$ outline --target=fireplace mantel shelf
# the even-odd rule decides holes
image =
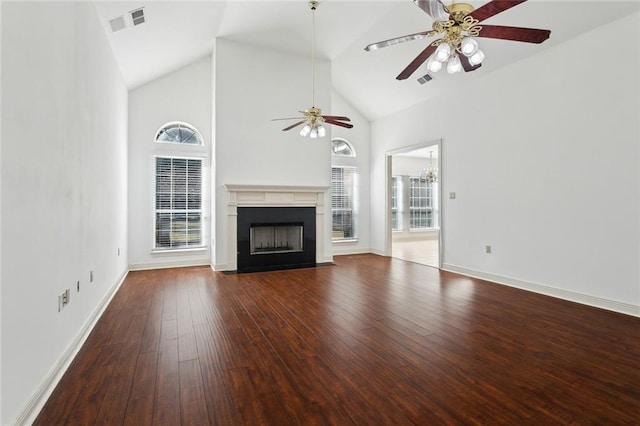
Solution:
[[[230,192],[322,192],[326,191],[331,187],[327,186],[301,186],[279,185],[258,185],[236,184],[224,184],[225,189]]]

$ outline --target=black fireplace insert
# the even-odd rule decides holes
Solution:
[[[316,226],[315,222],[316,216],[315,207],[237,207],[237,218],[237,272],[251,272],[308,267],[316,266]]]

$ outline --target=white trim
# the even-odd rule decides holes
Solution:
[[[331,139],[331,153],[332,157],[337,157],[356,158],[357,154],[355,148],[352,143],[347,140],[347,139],[340,137],[335,137]],[[352,154],[350,155],[341,154],[337,154],[333,151],[333,147],[334,141],[339,141],[343,142],[347,145],[348,145],[351,150]]]
[[[585,294],[566,290],[541,284],[529,282],[475,270],[451,264],[443,264],[443,270],[481,279],[495,283],[525,290],[565,300],[633,316],[640,317],[640,306],[615,301]]]
[[[195,146],[200,147],[205,146],[204,138],[197,128],[189,123],[181,121],[173,121],[165,124],[158,129],[155,134],[154,141],[156,143],[167,144],[171,144],[181,146]],[[186,127],[193,131],[198,137],[201,143],[197,144],[192,144],[179,142],[169,141],[160,141],[157,139],[159,135],[160,131],[173,125],[174,126],[176,125]]]
[[[227,264],[210,264],[211,269],[216,272],[220,272],[229,270],[229,268]]]
[[[359,241],[357,237],[353,238],[338,238],[332,239],[332,244],[338,244],[336,245],[345,244],[349,244],[358,243],[358,241]]]
[[[164,261],[150,262],[134,264],[129,264],[129,270],[134,271],[149,270],[158,269],[177,268],[182,267],[205,266],[210,265],[210,258],[204,258],[199,260],[176,260]]]
[[[264,193],[273,192],[299,192],[305,193],[314,192],[325,192],[331,187],[325,186],[295,186],[273,185],[254,185],[232,184],[224,184],[225,189],[229,192],[266,192]]]
[[[202,245],[204,246],[199,246],[179,248],[157,249],[153,249],[149,252],[152,254],[171,254],[187,252],[200,252],[207,251],[209,247]]]
[[[368,254],[373,252],[370,248],[347,247],[335,248],[334,246],[333,254],[338,256],[343,255]]]
[[[381,250],[372,248],[370,251],[372,254],[384,257],[390,257],[390,256],[386,254],[384,250]]]
[[[438,208],[437,212],[438,222],[438,228],[425,228],[425,231],[436,229],[438,230],[438,269],[444,269],[444,237],[445,221],[443,199],[443,190],[444,186],[443,179],[442,159],[443,155],[443,137],[429,142],[416,144],[386,151],[385,156],[385,209],[384,213],[385,219],[384,251],[371,251],[375,254],[390,257],[392,256],[392,251],[393,235],[391,215],[391,190],[393,174],[393,156],[419,149],[434,146],[438,146],[438,166],[439,174],[437,183],[438,191]],[[408,232],[421,232],[407,228]]]
[[[237,207],[288,207],[292,206],[307,207],[314,207],[316,214],[316,263],[326,263],[332,261],[332,255],[325,255],[325,225],[324,221],[325,207],[325,195],[331,187],[325,186],[296,186],[224,184],[227,194],[227,210],[225,222],[227,231],[226,252],[227,263],[223,265],[216,265],[214,270],[237,270]]]
[[[116,283],[107,293],[87,320],[67,349],[53,366],[33,394],[29,401],[16,420],[16,425],[28,425],[32,424],[72,362],[114,296],[123,283],[128,274],[129,270],[125,269]]]

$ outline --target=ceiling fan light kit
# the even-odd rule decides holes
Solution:
[[[337,116],[323,115],[320,108],[315,107],[315,12],[318,6],[318,1],[310,1],[308,4],[312,12],[312,48],[311,52],[312,64],[312,107],[308,108],[303,111],[299,111],[304,115],[300,117],[276,119],[272,121],[281,120],[288,120],[295,119],[299,121],[281,130],[288,131],[300,125],[304,124],[299,133],[301,137],[320,138],[326,136],[326,128],[323,124],[328,124],[335,125],[346,128],[352,128],[353,124],[347,123],[351,120],[345,116]]]
[[[463,70],[467,72],[474,71],[480,67],[485,57],[484,53],[479,47],[476,37],[499,39],[532,43],[541,43],[550,37],[550,30],[490,25],[480,25],[480,22],[526,1],[527,0],[494,0],[476,9],[471,5],[466,3],[456,3],[446,6],[439,0],[412,0],[416,5],[433,18],[432,30],[424,31],[374,43],[365,47],[365,51],[372,51],[377,49],[412,40],[435,36],[442,37],[430,43],[396,78],[401,81],[411,76],[426,60],[426,66],[429,72],[436,73],[446,65],[447,72],[451,74],[459,72]]]

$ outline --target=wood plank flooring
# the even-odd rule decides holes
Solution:
[[[637,424],[640,417],[640,319],[447,273],[415,263],[372,255],[336,256],[335,265],[316,268],[225,276],[206,267],[131,272],[36,420],[35,425],[298,425],[437,425],[441,424],[524,425],[569,424]]]

